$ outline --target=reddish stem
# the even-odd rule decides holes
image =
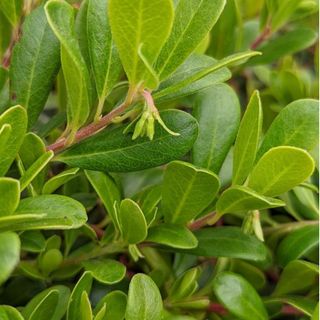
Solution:
[[[91,227],[95,232],[99,240],[100,239],[102,238],[104,234],[104,230],[102,230],[99,226],[92,224],[90,225]]]
[[[188,228],[193,231],[200,229],[203,227],[207,225],[208,221],[212,219],[216,214],[216,212],[212,212],[196,220],[188,225]]]
[[[213,313],[221,315],[226,315],[228,312],[227,311],[221,304],[217,303],[210,303],[210,304],[207,310],[209,313]]]
[[[281,310],[281,314],[288,315],[303,315],[303,312],[297,309],[290,305],[284,305]]]
[[[253,50],[260,46],[264,41],[268,39],[271,34],[271,30],[270,26],[267,25],[260,35],[255,39],[251,46],[252,51]]]

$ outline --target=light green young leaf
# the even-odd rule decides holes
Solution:
[[[85,174],[91,184],[105,207],[109,215],[110,215],[115,226],[117,226],[117,219],[115,215],[114,204],[115,202],[120,203],[121,198],[121,194],[119,189],[113,179],[107,174],[103,172],[85,170]]]
[[[208,170],[203,169],[199,169],[188,163],[180,161],[174,161],[169,164],[165,170],[164,177],[162,195],[162,208],[165,219],[165,221],[169,223],[184,224],[190,221],[203,211],[214,199],[219,189],[220,185],[219,178],[213,173]]]
[[[14,106],[5,111],[0,117],[0,129],[3,125],[7,124],[11,126],[11,133],[8,127],[6,127],[5,131],[1,131],[0,139],[3,138],[6,142],[4,143],[0,140],[0,147],[1,145],[0,154],[0,177],[4,175],[10,167],[16,156],[23,141],[26,132],[27,126],[27,116],[26,112],[24,108],[20,106]]]
[[[160,113],[161,118],[171,130],[180,134],[179,136],[174,136],[167,132],[157,123],[155,126],[155,135],[153,140],[151,141],[146,137],[133,140],[129,134],[122,134],[127,125],[112,129],[106,129],[95,135],[75,145],[58,155],[55,159],[66,163],[73,166],[91,170],[118,172],[124,172],[140,170],[158,166],[180,158],[189,151],[197,135],[198,126],[196,120],[188,114],[179,110],[166,110]]]
[[[235,227],[222,227],[218,228],[207,228],[194,232],[198,240],[198,246],[195,248],[185,252],[199,256],[212,257],[222,257],[235,258],[254,261],[265,261],[267,257],[267,249],[263,243],[254,236],[246,234],[239,228]]]
[[[231,213],[247,211],[254,210],[258,210],[277,207],[285,206],[284,202],[280,200],[263,196],[251,189],[243,186],[233,186],[224,191],[217,201],[216,207],[218,214]]]
[[[192,154],[193,163],[200,167],[209,169],[218,174],[222,165],[236,137],[237,132],[240,120],[240,106],[238,98],[233,89],[225,84],[220,84],[211,87],[198,94],[195,100],[194,112],[193,113],[199,124],[199,135],[193,147]]]
[[[296,29],[287,32],[282,35],[280,35],[273,39],[273,38],[257,49],[263,54],[261,56],[255,57],[248,62],[248,65],[255,65],[268,64],[273,62],[286,55],[290,55],[305,49],[309,47],[314,44],[318,37],[317,33],[313,29],[300,27]]]
[[[121,202],[119,212],[117,212],[117,216],[119,223],[121,233],[123,238],[130,244],[135,244],[141,242],[146,238],[147,234],[147,226],[145,218],[143,213],[137,203],[130,199],[125,199]]]
[[[0,258],[1,256],[0,263],[0,284],[6,281],[9,277],[18,263],[20,258],[20,241],[18,235],[12,232],[5,232],[0,234]]]
[[[0,231],[13,230],[49,229],[67,229],[78,228],[86,222],[87,218],[85,209],[82,204],[72,198],[60,195],[44,195],[31,198],[26,198],[20,201],[20,203],[16,211],[13,215],[5,217],[0,217]]]
[[[217,62],[216,60],[209,56],[197,54],[192,54],[169,78],[161,83],[157,91],[153,92],[153,97],[157,103],[162,103],[177,99],[178,98],[192,94],[214,84],[228,80],[231,76],[231,72],[226,67],[222,67],[198,79],[194,78],[194,75],[198,75],[202,72],[212,68]]]
[[[25,307],[22,312],[22,314],[26,320],[43,320],[48,319],[48,314],[50,314],[50,320],[60,320],[63,316],[66,310],[68,301],[70,294],[70,290],[66,287],[61,285],[57,285],[47,289],[41,292],[32,299]]]
[[[154,80],[153,76],[139,54],[140,49],[148,64],[152,66],[168,36],[172,26],[173,16],[173,6],[171,0],[124,0],[120,1],[116,0],[109,0],[109,17],[112,34],[118,50],[124,68],[128,77],[130,84],[134,87],[142,84],[149,89],[154,89],[157,85]]]
[[[213,287],[214,292],[220,302],[234,315],[238,318],[244,320],[249,320],[253,319],[260,320],[268,320],[269,318],[266,310],[262,301],[260,297],[256,291],[247,280],[240,276],[236,274],[229,272],[220,272],[214,280]]]
[[[117,50],[113,42],[111,31],[109,24],[107,10],[108,0],[89,0],[88,4],[87,21],[87,28],[89,47],[89,52],[96,85],[97,92],[99,97],[99,104],[97,114],[101,113],[105,98],[114,86],[119,78],[122,67]]]
[[[16,26],[19,21],[21,12],[22,12],[23,6],[23,0],[2,0],[0,3],[0,10],[11,24],[14,28]]]
[[[48,21],[53,31],[61,44],[61,58],[62,68],[66,84],[68,99],[67,115],[68,119],[68,129],[71,130],[71,138],[73,136],[79,127],[85,123],[89,114],[90,99],[89,92],[90,84],[88,71],[81,53],[80,48],[74,33],[74,8],[66,2],[57,0],[49,0],[45,6],[45,9]]]
[[[148,231],[148,236],[146,240],[147,241],[153,242],[168,246],[173,248],[188,249],[194,248],[197,246],[198,242],[196,238],[190,230],[184,226],[168,224],[160,224],[160,225],[152,227]]]
[[[260,99],[259,92],[255,91],[251,97],[245,113],[241,121],[240,127],[237,136],[233,152],[233,178],[232,182],[236,185],[240,185],[244,183],[253,166],[255,160],[261,133],[263,117],[263,112]]]
[[[36,161],[46,153],[46,148],[43,141],[40,137],[33,133],[29,132],[25,136],[22,144],[19,150],[19,156],[23,166],[24,171],[29,169]],[[41,172],[40,171],[32,182],[32,187],[36,193],[41,193],[41,190],[46,178],[47,174],[47,168],[44,168]]]
[[[126,320],[160,320],[162,317],[162,313],[163,307],[161,295],[157,286],[152,279],[148,276],[144,274],[135,274],[132,279],[129,286],[128,299],[126,311]]]
[[[310,225],[294,231],[285,237],[280,243],[277,249],[276,255],[279,263],[282,266],[286,266],[289,262],[293,260],[298,259],[308,253],[319,245],[319,225]]]
[[[81,319],[81,297],[83,292],[87,292],[89,294],[91,290],[92,282],[92,277],[91,272],[84,272],[80,279],[74,287],[69,300],[68,305],[66,319],[68,320]]]
[[[224,7],[226,0],[180,0],[175,9],[175,16],[171,33],[161,51],[157,60],[155,69],[160,76],[160,80],[165,79],[182,64],[185,59],[196,49],[199,44],[205,37],[211,29],[218,19]]]
[[[43,6],[41,6],[28,15],[23,25],[22,35],[19,41],[14,47],[11,64],[10,63],[11,96],[14,96],[13,103],[22,105],[27,111],[28,115],[28,128],[30,129],[35,123],[44,107],[53,85],[60,66],[60,47],[59,42],[52,31],[47,21]]]
[[[288,191],[306,180],[314,171],[314,161],[308,153],[302,149],[293,147],[281,146],[279,147],[272,148],[267,152],[265,153],[256,165],[250,175],[248,186],[262,195],[272,196],[276,196]]]
[[[20,180],[20,188],[22,192],[33,180],[45,167],[50,161],[53,157],[54,155],[53,151],[49,151],[45,153],[32,164],[25,172],[22,176]]]
[[[109,285],[117,283],[121,281],[124,277],[126,273],[126,269],[124,265],[116,260],[106,259],[99,260],[90,260],[83,263],[85,270],[91,272],[92,277],[101,283]]]
[[[272,147],[283,145],[293,146],[311,151],[315,148],[319,141],[319,103],[317,100],[309,99],[301,99],[291,103],[281,110],[279,114],[272,123],[265,136],[258,153],[258,158],[259,158]]]
[[[95,309],[95,314],[98,314],[105,304],[106,308],[105,314],[102,319],[105,320],[123,320],[125,316],[126,307],[127,303],[127,296],[124,292],[117,290],[116,290],[109,293],[101,299]]]
[[[42,194],[50,194],[69,181],[76,177],[76,175],[79,170],[79,168],[72,168],[67,170],[66,170],[56,175],[47,181],[44,185],[42,190]]]
[[[95,314],[94,320],[103,320],[105,319],[106,309],[106,305],[104,304],[103,306],[96,315]]]
[[[310,288],[311,286],[316,284],[319,273],[319,267],[315,264],[306,261],[298,260],[294,260],[289,262],[281,273],[280,278],[275,289],[273,293],[274,296],[280,296],[302,292],[304,292]]]
[[[3,124],[0,128],[0,152],[6,148],[6,144],[10,137],[12,130],[12,128],[10,124]]]
[[[7,178],[3,177],[0,180],[0,217],[8,216],[14,213],[19,203],[20,197],[20,186],[19,181],[11,178]]]
[[[0,308],[0,319],[7,320],[25,320],[22,316],[20,312],[15,308],[11,306],[7,305],[1,305]]]
[[[89,294],[85,291],[83,291],[81,295],[81,302],[80,306],[81,314],[81,320],[93,320],[92,310],[91,308],[91,304],[88,295]]]

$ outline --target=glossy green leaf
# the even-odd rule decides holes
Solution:
[[[212,85],[228,80],[231,76],[230,71],[225,67],[220,68],[198,79],[193,78],[195,75],[199,75],[201,72],[206,71],[218,62],[209,56],[197,54],[192,54],[169,78],[161,83],[157,91],[152,95],[157,103],[162,103],[193,94]]]
[[[308,253],[319,245],[319,236],[318,238],[319,230],[319,225],[310,225],[294,231],[292,232],[283,239],[278,246],[276,255],[279,263],[282,266],[286,266],[289,262],[293,260],[298,259]]]
[[[19,151],[19,156],[23,166],[24,172],[30,168],[30,170],[37,169],[36,162],[41,166],[42,161],[38,160],[41,156],[44,162],[49,155],[43,156],[46,152],[46,148],[44,142],[40,137],[33,133],[29,132],[25,136],[22,144]],[[48,171],[46,167],[39,172],[38,172],[32,181],[32,188],[36,193],[40,193],[46,178]],[[31,169],[31,166],[34,166],[33,169]]]
[[[255,160],[261,133],[263,117],[263,112],[260,99],[259,92],[255,91],[251,97],[245,113],[241,121],[234,148],[233,153],[233,177],[232,182],[239,185],[244,183],[253,166]]]
[[[11,95],[14,96],[14,102],[21,105],[27,110],[28,116],[28,128],[31,128],[35,123],[44,107],[50,92],[53,86],[55,78],[59,70],[60,64],[60,47],[59,42],[52,31],[47,21],[43,5],[32,12],[26,19],[23,25],[22,36],[17,44],[14,48],[12,57],[12,61],[10,65]]]
[[[50,26],[61,44],[61,58],[62,68],[66,84],[68,99],[67,115],[68,119],[68,129],[71,130],[71,137],[79,127],[86,122],[89,112],[90,99],[88,90],[90,86],[88,71],[81,53],[80,48],[74,33],[74,8],[66,2],[64,2],[57,0],[51,0],[45,4],[46,15]]]
[[[11,24],[12,26],[16,26],[16,25],[19,21],[21,12],[23,8],[23,1],[21,0],[2,0],[0,4],[0,10]]]
[[[68,320],[81,319],[81,297],[83,292],[85,292],[90,293],[92,284],[92,279],[91,272],[85,272],[77,283],[73,289],[68,304],[66,319]]]
[[[74,178],[79,170],[79,168],[73,168],[66,170],[56,175],[47,181],[44,185],[42,191],[43,194],[50,194],[66,183]]]
[[[175,159],[182,157],[191,147],[197,135],[197,123],[195,119],[188,114],[184,112],[176,110],[168,110],[160,113],[163,120],[171,130],[180,134],[180,136],[173,136],[162,128],[160,125],[156,124],[155,129],[155,135],[152,141],[147,138],[140,138],[133,141],[130,134],[123,134],[124,126],[113,129],[107,129],[71,147],[56,157],[57,160],[67,163],[69,165],[91,170],[104,171],[117,171],[123,172],[140,170],[161,165]]]
[[[11,306],[7,305],[1,305],[0,308],[0,319],[5,320],[25,320],[22,316],[20,312],[15,308]]]
[[[193,163],[200,167],[209,169],[216,173],[220,171],[222,165],[236,137],[240,120],[240,107],[238,98],[232,88],[224,84],[220,84],[205,90],[197,95],[194,107],[194,115],[199,123],[199,135],[193,147],[192,153]]]
[[[44,195],[31,198],[26,198],[20,201],[20,203],[15,213],[10,216],[0,218],[0,231],[11,230],[49,229],[67,229],[78,228],[86,222],[87,218],[85,208],[77,201],[65,196],[57,195]]]
[[[121,199],[120,191],[112,178],[107,174],[102,172],[85,170],[86,176],[95,190],[113,221],[115,226],[117,226],[117,223],[114,210],[114,204],[115,202],[119,203]]]
[[[27,127],[27,117],[25,109],[20,106],[15,106],[10,108],[6,111],[0,116],[0,129],[3,125],[8,124],[11,126],[11,130],[10,135],[7,130],[5,136],[5,141],[3,146],[0,150],[0,176],[3,176],[7,171],[11,165],[15,158],[23,141],[24,137]],[[1,139],[0,143],[1,147],[2,145]],[[3,137],[0,135],[0,139]]]
[[[126,320],[160,320],[162,317],[162,311],[163,307],[162,300],[158,287],[156,285],[150,277],[144,274],[135,274],[132,279],[129,286],[128,299],[126,311]]]
[[[255,319],[260,320],[265,320],[269,319],[267,312],[260,297],[253,287],[245,279],[238,275],[230,272],[221,272],[215,277],[213,285],[214,293],[222,304],[235,316],[240,319],[247,320]]]
[[[1,217],[8,216],[14,213],[19,203],[20,197],[20,186],[19,181],[11,178],[6,178],[2,177],[4,178],[0,178],[0,215]]]
[[[153,227],[148,230],[148,236],[146,240],[147,241],[158,243],[164,245],[175,248],[186,249],[196,248],[198,243],[197,239],[189,229],[183,226],[178,225],[166,224],[162,224]]]
[[[107,14],[106,14],[108,2],[107,0],[88,0],[87,25],[89,52],[96,85],[96,87],[100,102],[103,107],[103,102],[105,98],[110,92],[118,80],[121,70],[122,69],[117,50],[113,42]]]
[[[117,213],[117,217],[119,222],[120,230],[123,238],[130,244],[135,244],[141,242],[146,238],[147,234],[147,226],[145,218],[143,213],[137,203],[136,203],[130,199],[125,199],[121,202],[119,212]]]
[[[228,56],[220,61],[216,61],[208,56],[192,54],[176,71],[166,81],[162,82],[159,88],[153,95],[155,100],[161,102],[169,101],[175,98],[181,97],[192,94],[205,88],[210,87],[214,84],[227,80],[230,76],[229,71],[225,67],[245,61],[251,57],[259,54],[259,52],[251,51],[245,51]]]
[[[256,210],[285,206],[284,202],[280,200],[263,196],[251,189],[243,186],[233,186],[224,191],[217,201],[216,208],[219,214],[229,213],[233,213],[245,211]]]
[[[22,314],[26,320],[43,320],[48,319],[48,314],[50,314],[50,320],[60,320],[64,315],[66,311],[68,301],[70,294],[70,290],[66,287],[61,285],[57,285],[47,289],[41,292],[32,299],[26,306],[23,310]]]
[[[20,241],[18,235],[14,233],[10,232],[6,232],[4,233],[0,233],[0,258],[1,256],[0,263],[0,284],[6,281],[9,277],[18,263],[20,258]]]
[[[319,267],[312,263],[306,261],[298,260],[293,260],[287,264],[281,274],[273,295],[277,296],[281,296],[295,293],[304,292],[312,286],[316,284],[319,273]]]
[[[248,65],[252,65],[269,64],[286,55],[290,55],[303,50],[309,47],[314,44],[317,38],[317,34],[314,30],[307,28],[299,28],[294,30],[286,32],[286,33],[268,41],[257,49],[263,54],[261,56],[255,57],[251,59],[248,63]]]
[[[20,188],[22,192],[33,180],[45,167],[50,161],[53,157],[54,155],[53,151],[49,151],[45,153],[34,162],[25,172],[22,176],[20,180]]]
[[[256,261],[264,261],[267,256],[267,250],[263,243],[253,236],[244,233],[240,228],[234,227],[221,227],[219,228],[207,228],[194,232],[198,240],[198,244],[197,248],[189,250],[187,252],[195,255],[209,257],[225,257]]]
[[[21,251],[22,250],[29,252],[41,252],[45,250],[46,246],[46,242],[45,238],[41,232],[41,231],[36,230],[32,230],[30,231],[26,231],[20,234],[21,247]]]
[[[144,86],[150,89],[156,88],[158,84],[148,65],[152,66],[168,36],[172,26],[173,16],[173,6],[171,0],[162,0],[158,1],[152,0],[124,0],[120,1],[114,0],[109,0],[109,15],[112,34],[118,50],[123,65],[131,85],[136,86],[142,82]]]
[[[199,169],[188,163],[180,161],[174,161],[169,164],[165,170],[162,194],[162,208],[165,219],[165,221],[169,223],[184,224],[190,221],[203,211],[214,199],[219,189],[220,185],[218,177],[213,173],[207,170]]]
[[[156,62],[156,72],[160,75],[160,79],[165,79],[182,64],[185,59],[193,52],[211,29],[218,19],[222,11],[225,4],[225,0],[218,0],[214,1],[210,0],[180,0],[175,9],[175,15],[172,30],[170,35],[163,47]]]
[[[83,263],[85,270],[91,272],[92,276],[98,281],[102,283],[110,285],[110,284],[114,284],[121,281],[125,277],[126,270],[125,266],[121,263],[117,261],[109,259],[103,259],[99,260],[90,260]]]
[[[95,310],[96,311],[101,310],[104,304],[106,306],[106,310],[104,315],[103,320],[123,320],[125,316],[126,306],[127,302],[127,298],[126,294],[121,291],[117,290],[115,290],[109,293],[100,300]]]
[[[283,145],[292,146],[308,150],[309,151],[313,150],[319,141],[319,104],[317,100],[309,99],[301,99],[291,103],[283,109],[272,123],[265,136],[262,144],[259,150],[258,155],[259,158],[272,147]]]
[[[248,186],[261,194],[269,196],[276,196],[288,191],[306,180],[314,171],[314,161],[308,153],[302,149],[293,147],[281,146],[279,147],[272,148],[267,152],[265,153],[256,165],[250,175]]]

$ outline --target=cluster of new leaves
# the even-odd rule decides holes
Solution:
[[[0,0],[0,7],[0,192],[0,320],[171,320],[240,319],[247,320],[282,319],[318,319],[318,209],[317,200],[319,105],[317,99],[318,84],[313,58],[317,65],[318,53],[315,48],[318,3],[314,0]]]

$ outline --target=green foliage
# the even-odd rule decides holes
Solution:
[[[0,0],[0,320],[145,320],[318,319],[319,181],[319,96],[317,32],[319,4],[313,0]]]

